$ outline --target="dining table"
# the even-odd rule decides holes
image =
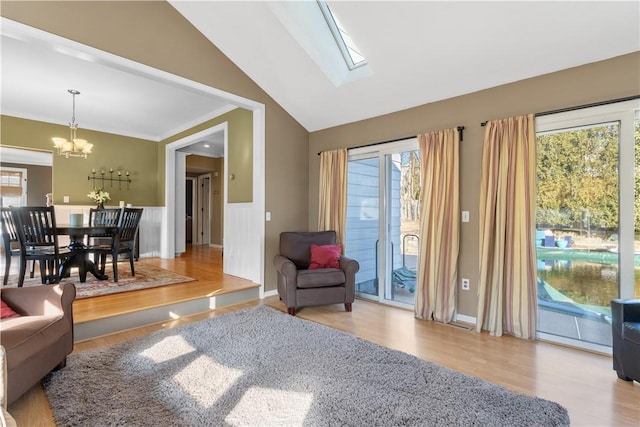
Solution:
[[[82,283],[86,282],[87,273],[90,273],[99,280],[108,280],[108,276],[101,273],[99,268],[89,257],[89,248],[85,242],[86,235],[111,235],[116,231],[117,227],[113,226],[91,225],[60,224],[56,226],[56,234],[68,236],[70,241],[68,248],[72,252],[72,256],[60,265],[59,276],[61,278],[70,276],[70,271],[72,267],[78,267],[80,282]]]

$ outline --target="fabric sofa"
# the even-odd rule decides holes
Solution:
[[[616,370],[618,377],[624,380],[629,381],[634,380],[640,382],[640,299],[615,299],[611,301],[612,317],[613,361],[613,369]]]
[[[66,356],[72,352],[74,340],[72,304],[76,295],[76,287],[71,283],[63,283],[53,285],[3,289],[1,293],[2,300],[21,316],[2,319],[0,323],[0,341],[6,352],[7,372],[7,404],[11,404],[52,370],[66,366]]]
[[[274,257],[274,265],[277,270],[277,285],[280,298],[285,304],[290,315],[294,315],[297,307],[311,306],[344,303],[346,311],[351,311],[353,302],[355,298],[355,275],[359,269],[359,265],[357,261],[344,256],[337,256],[335,268],[312,268],[311,246],[331,246],[336,244],[336,233],[332,231],[320,232],[284,232],[280,234],[280,253]]]

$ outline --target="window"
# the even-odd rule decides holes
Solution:
[[[318,0],[318,4],[341,52],[346,62],[349,69],[352,70],[361,66],[366,65],[367,62],[365,57],[361,53],[349,34],[344,28],[336,16],[335,16],[326,2]]]
[[[536,121],[537,139],[537,199],[536,232],[538,267],[538,337],[604,352],[610,352],[611,340],[611,325],[610,300],[616,298],[637,298],[640,293],[640,228],[637,197],[639,190],[640,157],[638,150],[640,136],[638,114],[639,102],[634,100],[539,117]]]
[[[19,206],[26,205],[26,185],[27,169],[4,167],[0,169],[0,198],[2,207],[15,206]]]

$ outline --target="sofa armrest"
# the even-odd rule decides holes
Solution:
[[[71,308],[76,295],[76,289],[72,282],[64,282],[54,285],[47,285],[30,287],[12,288],[7,288],[2,290],[2,299],[17,312],[23,315],[51,315],[67,313],[71,313]]]
[[[627,322],[640,322],[640,299],[615,299],[611,301],[612,317],[612,323],[621,328],[622,323]]]

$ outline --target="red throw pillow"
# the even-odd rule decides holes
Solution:
[[[333,268],[340,268],[339,261],[342,249],[341,245],[317,245],[311,244],[310,248],[311,254],[311,263],[308,269]]]
[[[20,314],[16,312],[2,300],[0,300],[1,305],[0,306],[0,318],[4,319],[5,318],[17,317],[21,315]]]

